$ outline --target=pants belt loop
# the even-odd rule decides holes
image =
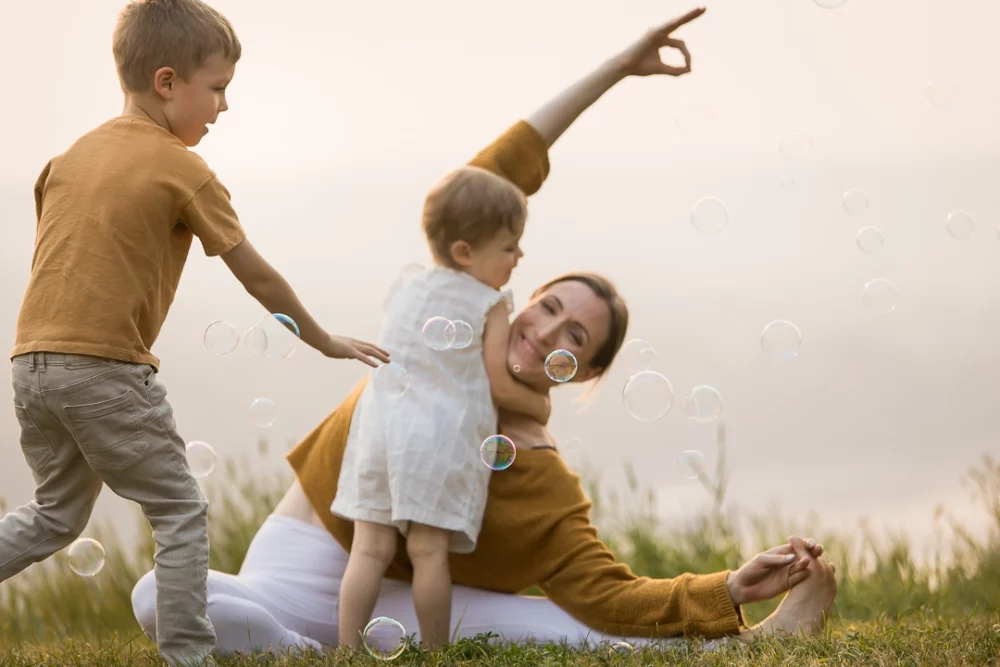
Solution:
[[[28,364],[29,370],[34,371],[35,365],[35,355],[38,354],[33,352],[28,354]]]

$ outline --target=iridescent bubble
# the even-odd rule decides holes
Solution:
[[[483,463],[492,470],[497,471],[505,470],[510,467],[516,456],[516,448],[512,440],[500,434],[490,436],[483,441],[480,452]]]
[[[697,479],[705,474],[706,470],[704,457],[701,453],[695,450],[686,450],[678,456],[678,465],[681,476],[687,479]]]
[[[928,100],[931,104],[940,109],[946,109],[951,108],[958,104],[961,91],[957,83],[949,79],[943,78],[929,81],[927,85],[926,94]]]
[[[85,577],[93,577],[103,569],[106,559],[105,551],[102,545],[96,540],[92,538],[81,538],[74,541],[68,549],[68,561],[70,569],[77,575]]]
[[[618,641],[611,645],[609,649],[609,653],[611,656],[620,655],[631,655],[634,651],[634,647],[629,643],[625,641]]]
[[[623,400],[626,411],[636,420],[644,422],[653,422],[665,416],[672,405],[673,397],[673,387],[667,378],[661,374],[653,371],[642,371],[632,376],[626,384],[623,390]]]
[[[424,342],[429,348],[438,351],[446,350],[454,344],[456,337],[456,327],[452,321],[444,317],[437,316],[429,319],[424,325],[422,329],[422,334]]]
[[[406,632],[404,626],[397,620],[387,617],[375,617],[367,624],[362,635],[364,645],[367,651],[372,657],[384,661],[390,661],[400,656],[406,648]]]
[[[784,158],[791,160],[801,160],[811,155],[813,148],[813,142],[810,133],[803,128],[790,128],[783,133],[779,140],[779,151]]]
[[[764,353],[774,361],[787,361],[792,359],[799,353],[802,342],[801,334],[797,326],[790,322],[782,320],[778,320],[770,323],[765,327],[761,335],[761,346]]]
[[[826,9],[834,9],[842,7],[846,4],[847,0],[813,0],[815,4],[819,7]]]
[[[874,254],[880,252],[884,245],[884,238],[880,230],[875,227],[865,227],[858,231],[856,241],[859,249],[868,254]]]
[[[251,421],[257,428],[267,428],[273,425],[277,417],[277,406],[275,402],[268,398],[257,398],[252,401],[249,411]]]
[[[873,314],[889,314],[897,308],[898,290],[892,282],[883,278],[877,278],[870,281],[864,286],[862,296],[865,309]]]
[[[851,189],[845,192],[842,202],[844,208],[849,214],[860,217],[866,213],[869,207],[869,201],[865,192],[859,189]]]
[[[947,216],[946,225],[946,230],[951,237],[958,240],[964,240],[970,238],[973,234],[975,228],[975,224],[974,220],[970,214],[964,211],[953,211]]]
[[[201,441],[192,441],[186,445],[186,453],[187,459],[192,475],[199,480],[208,477],[214,470],[216,465],[216,454],[212,446],[205,442]]]
[[[248,331],[245,340],[245,344],[250,351],[269,359],[287,359],[293,354],[299,341],[300,333],[298,325],[287,315],[277,313],[267,315]]]
[[[516,364],[512,367],[513,372],[515,373],[519,373],[521,369],[520,365]]]
[[[680,132],[693,134],[707,131],[715,124],[716,116],[710,105],[704,100],[696,98],[684,99],[675,108],[675,123]]]
[[[566,350],[560,349],[552,352],[546,357],[544,365],[545,371],[548,377],[553,381],[559,383],[569,382],[575,375],[578,369],[577,359],[572,353]]]
[[[706,385],[700,385],[693,388],[682,402],[681,406],[683,414],[694,421],[705,423],[713,421],[720,415],[722,408],[722,397],[720,392],[712,386]]]
[[[462,320],[454,320],[452,323],[455,330],[455,335],[454,340],[451,346],[452,349],[465,349],[473,342],[474,332],[472,327],[469,323]]]
[[[729,220],[729,213],[727,207],[720,199],[710,196],[699,198],[694,204],[690,215],[692,226],[698,231],[705,234],[715,234],[721,232],[726,226]]]
[[[231,323],[224,321],[216,321],[209,325],[206,329],[203,336],[203,341],[207,349],[214,354],[222,356],[230,354],[234,352],[238,345],[240,336],[236,327]]]
[[[620,363],[624,365],[627,371],[631,374],[650,369],[657,358],[657,353],[650,343],[642,339],[635,338],[628,341],[623,346],[619,354]]]
[[[410,380],[407,372],[400,364],[391,361],[390,363],[381,365],[373,371],[373,385],[376,391],[380,394],[390,398],[398,398],[405,394],[410,388]]]

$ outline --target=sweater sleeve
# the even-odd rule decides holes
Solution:
[[[739,633],[739,616],[727,590],[726,582],[728,571],[705,575],[683,574],[671,579],[656,579],[635,576],[627,565],[619,563],[599,538],[589,518],[590,503],[577,486],[578,501],[571,512],[559,522],[551,539],[545,542],[551,545],[553,553],[544,555],[558,562],[553,573],[540,587],[553,602],[582,623],[600,632],[627,637],[664,637],[684,635],[710,638]]]
[[[531,125],[525,121],[519,121],[471,160],[468,165],[482,168],[504,177],[519,187],[525,194],[530,196],[538,191],[549,173],[548,151],[543,139]]]

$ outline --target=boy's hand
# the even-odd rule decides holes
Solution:
[[[378,367],[376,360],[386,363],[390,362],[389,353],[372,344],[351,338],[330,335],[325,343],[319,349],[324,356],[336,359],[356,359],[372,367]]]

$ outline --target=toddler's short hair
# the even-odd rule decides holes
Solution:
[[[113,52],[119,77],[123,88],[128,92],[143,93],[151,89],[155,72],[161,67],[172,67],[185,80],[214,55],[219,55],[234,63],[241,57],[241,46],[232,26],[224,16],[200,0],[132,0],[121,12],[115,27],[113,39]]]
[[[451,245],[457,241],[465,241],[473,246],[492,239],[504,228],[517,235],[523,228],[527,215],[527,199],[523,192],[514,184],[501,176],[477,167],[466,166],[452,172],[435,185],[426,198],[423,210],[423,228],[435,259],[449,267],[457,268],[451,254]]]

